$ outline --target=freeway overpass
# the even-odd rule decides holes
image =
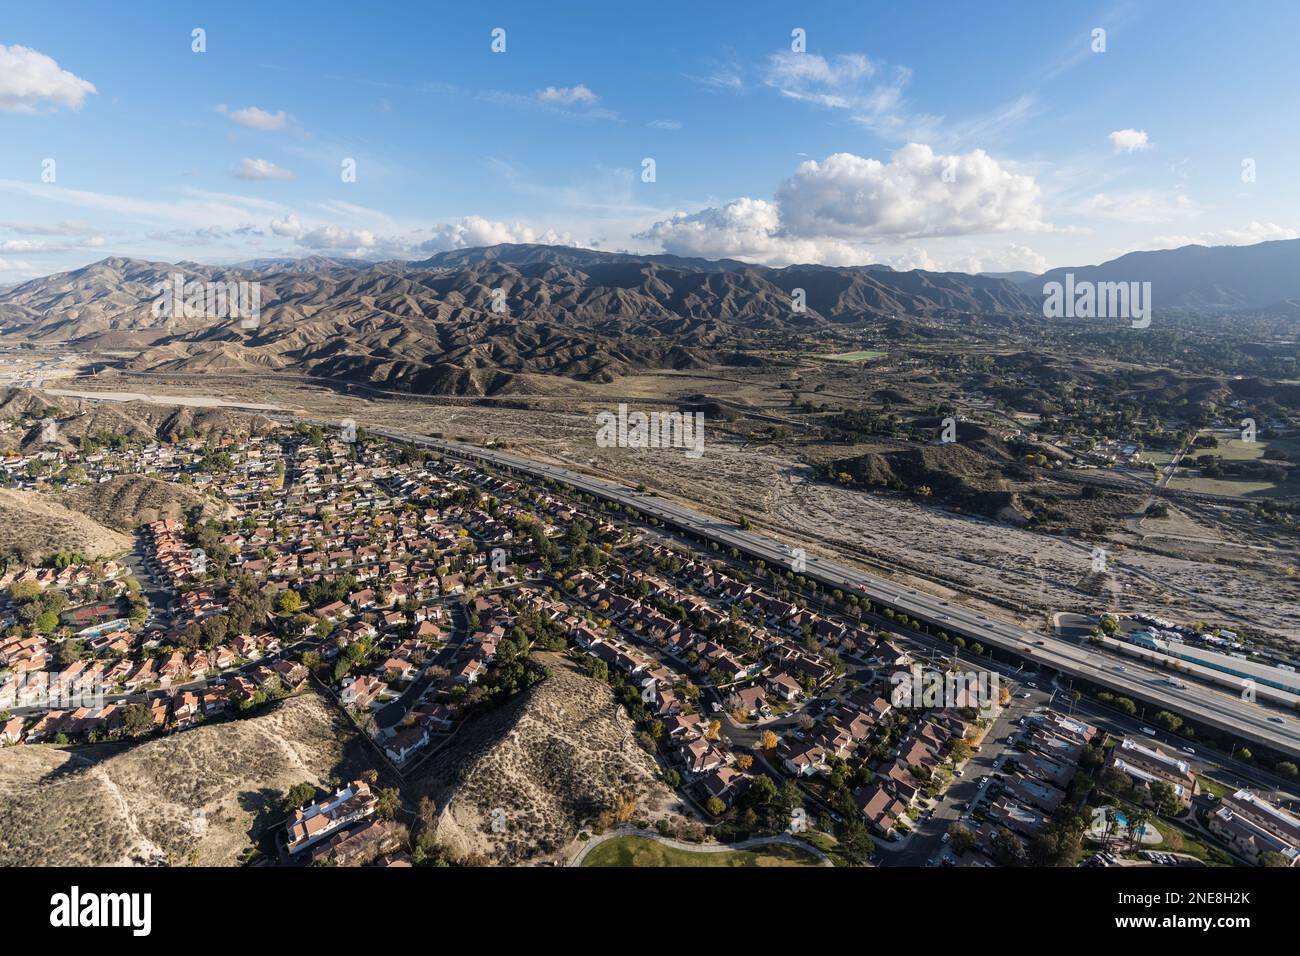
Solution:
[[[1177,688],[1166,683],[1168,671],[1127,660],[1123,672],[1115,670],[1115,657],[1088,646],[1034,633],[939,598],[812,555],[806,555],[804,575],[825,586],[863,594],[877,604],[914,617],[956,635],[1021,656],[1064,675],[1078,677],[1158,709],[1165,709],[1254,744],[1266,746],[1293,758],[1300,758],[1300,721],[1218,689],[1189,683]],[[371,428],[370,433],[549,479],[621,505],[627,505],[680,530],[704,537],[776,566],[790,567],[794,553],[789,546],[676,503],[605,480],[534,461],[507,452],[398,431]]]

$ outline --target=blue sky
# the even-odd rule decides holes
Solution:
[[[742,258],[758,262],[889,263],[897,267],[997,271],[1097,262],[1134,249],[1257,241],[1300,236],[1300,192],[1295,187],[1297,59],[1293,51],[1300,10],[1295,4],[1133,2],[1098,4],[988,3],[444,4],[264,4],[66,3],[8,5],[0,25],[0,283],[71,268],[111,255],[214,262],[315,254],[417,259],[438,250],[503,241],[559,241],[589,247]],[[505,29],[505,53],[491,51],[493,28]],[[206,30],[206,53],[192,51],[193,29]],[[1105,29],[1105,51],[1093,52],[1095,28]],[[806,31],[805,50],[792,50],[794,29]],[[344,160],[355,161],[355,182],[341,176]],[[646,158],[654,160],[654,180],[642,179]],[[1243,180],[1244,161],[1253,161],[1254,181]]]

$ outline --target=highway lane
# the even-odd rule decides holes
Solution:
[[[1300,722],[1292,715],[1282,716],[1283,724],[1269,720],[1279,712],[1229,697],[1211,688],[1189,683],[1182,689],[1150,683],[1168,677],[1168,672],[1125,661],[1125,673],[1113,671],[1114,657],[1048,635],[1034,633],[930,595],[809,554],[802,573],[826,586],[862,594],[875,602],[932,624],[954,634],[1014,653],[1064,674],[1080,677],[1152,706],[1167,709],[1250,742],[1270,747],[1300,759]],[[682,505],[602,479],[533,461],[507,452],[404,432],[371,428],[373,434],[552,479],[619,504],[632,506],[655,518],[779,566],[790,567],[795,555],[790,547],[726,521],[704,515]]]

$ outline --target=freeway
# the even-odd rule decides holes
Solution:
[[[991,618],[955,603],[852,569],[813,554],[805,555],[801,573],[827,587],[851,591],[952,633],[1023,657],[1062,674],[1081,678],[1152,706],[1174,712],[1238,738],[1300,759],[1300,721],[1255,703],[1250,703],[1208,687],[1193,684],[1177,687],[1156,683],[1169,677],[1165,671],[1128,662],[1123,673],[1113,670],[1114,658],[1087,646],[1036,633]],[[405,432],[372,428],[372,434],[553,480],[621,505],[630,506],[663,522],[777,566],[791,567],[796,554],[789,546],[673,502],[608,481],[497,450]],[[329,427],[335,423],[315,422]]]

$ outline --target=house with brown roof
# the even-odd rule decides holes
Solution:
[[[699,784],[702,791],[710,797],[718,797],[726,806],[731,806],[735,799],[744,791],[750,780],[744,773],[728,766],[723,766],[701,777]]]
[[[797,701],[803,694],[803,688],[795,678],[784,670],[767,678],[768,687],[782,699],[788,702]]]
[[[895,830],[899,819],[905,812],[908,807],[881,786],[877,785],[873,787],[863,787],[853,792],[854,802],[869,825],[877,832],[885,836],[891,836]]]

